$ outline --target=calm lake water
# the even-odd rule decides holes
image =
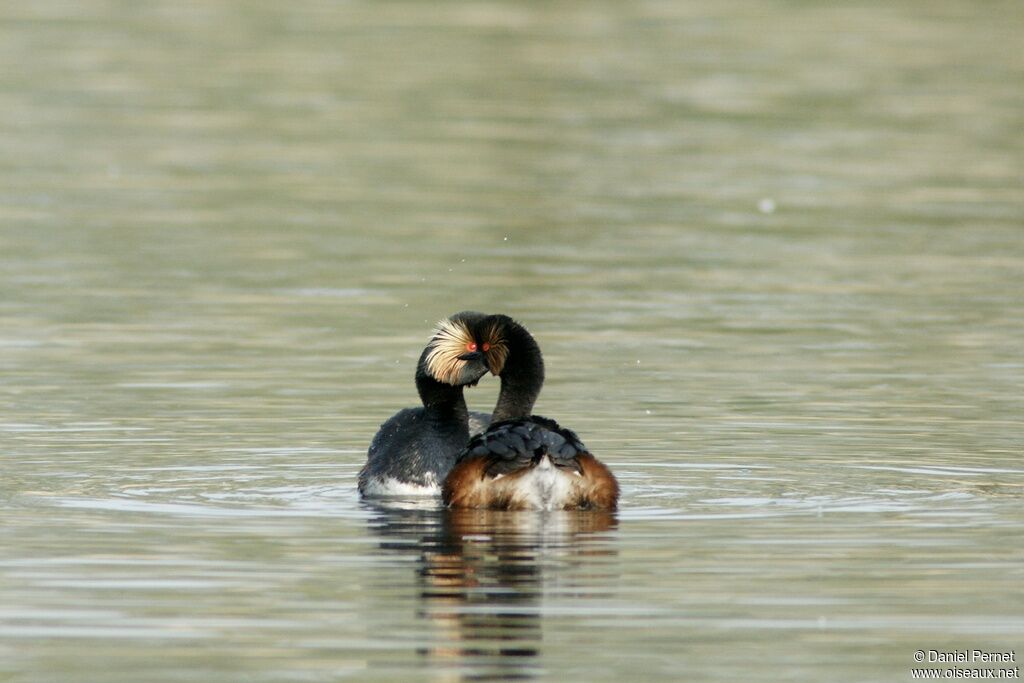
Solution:
[[[0,681],[21,682],[581,680],[585,681],[909,681],[915,650],[1024,650],[1024,14],[1018,1],[856,2],[419,2],[42,0],[0,6]],[[383,508],[358,501],[354,479],[378,424],[415,400],[413,366],[436,320],[463,308],[512,314],[533,330],[546,354],[549,381],[536,409],[571,427],[619,474],[624,496],[619,513],[451,514],[407,500]],[[491,378],[468,394],[473,409],[492,407],[497,383]]]

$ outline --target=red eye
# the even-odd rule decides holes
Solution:
[[[482,348],[484,352],[488,352],[490,349],[490,344],[485,342],[482,347]]]
[[[475,342],[471,342],[467,344],[466,348],[471,352],[475,352],[477,349],[477,345]]]

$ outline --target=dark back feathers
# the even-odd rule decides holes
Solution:
[[[459,461],[469,457],[487,459],[486,475],[490,477],[512,473],[532,467],[545,455],[549,456],[555,466],[582,474],[582,469],[577,459],[578,454],[588,451],[572,430],[562,428],[553,420],[536,416],[501,421],[493,424],[483,433],[473,437],[459,457]]]

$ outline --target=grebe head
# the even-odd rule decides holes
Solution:
[[[424,351],[420,361],[420,371],[439,382],[454,386],[474,386],[489,371],[498,375],[503,358],[499,363],[498,349],[482,324],[487,318],[486,314],[465,310],[442,320],[436,326],[434,335]]]

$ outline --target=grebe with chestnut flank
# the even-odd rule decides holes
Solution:
[[[617,481],[608,468],[594,457],[571,430],[564,429],[552,420],[530,414],[543,384],[544,366],[539,347],[526,329],[506,315],[494,315],[481,322],[481,326],[492,331],[492,343],[503,348],[502,364],[496,369],[501,379],[501,388],[490,427],[471,439],[445,480],[442,489],[443,502],[451,508],[529,509],[616,509],[619,492]]]
[[[366,497],[404,495],[438,495],[442,482],[469,438],[471,422],[479,429],[485,428],[491,417],[477,413],[468,413],[463,393],[464,387],[475,385],[489,370],[496,374],[504,362],[503,347],[494,342],[491,326],[480,326],[487,316],[481,313],[467,311],[459,313],[439,322],[417,365],[415,381],[423,407],[402,409],[382,425],[371,442],[366,463],[359,473],[358,486],[360,494]]]

